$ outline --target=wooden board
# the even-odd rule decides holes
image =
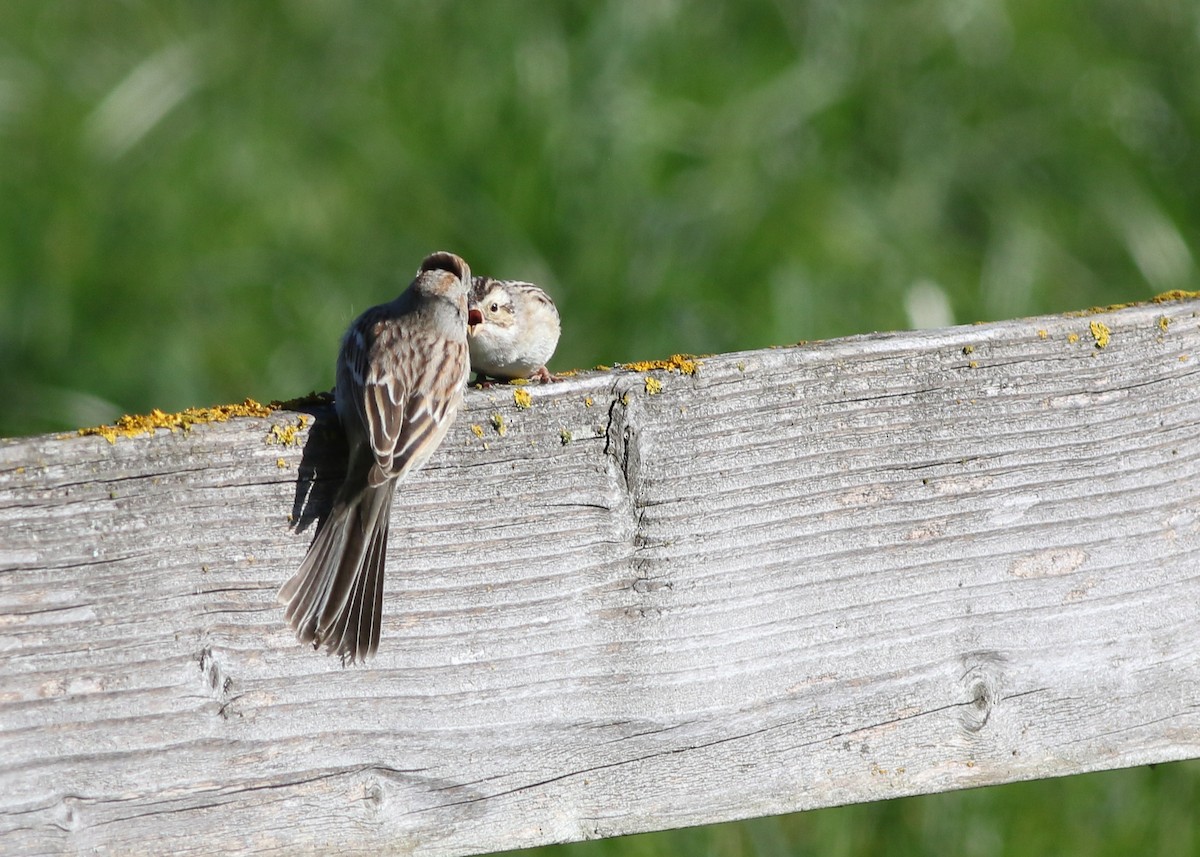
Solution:
[[[532,407],[517,408],[511,386],[469,392],[464,413],[428,467],[401,486],[394,506],[381,652],[367,667],[348,667],[296,644],[274,594],[301,561],[317,514],[340,479],[340,443],[324,408],[290,447],[275,437],[303,416],[289,412],[131,439],[41,437],[0,441],[0,852],[211,853],[236,851],[461,854],[691,825],[876,799],[1200,756],[1200,301],[1173,301],[1104,313],[861,337],[703,359],[697,375],[613,370],[530,388]]]

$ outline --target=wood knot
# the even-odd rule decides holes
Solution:
[[[364,791],[363,800],[368,812],[372,815],[377,815],[383,808],[386,801],[386,792],[383,784],[376,779],[373,779],[364,784]]]
[[[1000,652],[985,650],[965,654],[960,658],[964,669],[960,679],[970,699],[962,705],[960,717],[963,728],[972,734],[981,731],[988,723],[1001,698],[1008,658]]]

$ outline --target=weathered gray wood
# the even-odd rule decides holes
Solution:
[[[36,437],[0,443],[0,852],[210,853],[234,851],[459,854],[747,817],[852,802],[1200,756],[1200,302],[1179,301],[1106,313],[873,336],[707,358],[695,377],[614,370],[532,389],[533,407],[517,410],[511,387],[469,393],[466,411],[429,467],[401,488],[394,511],[381,653],[367,668],[346,668],[293,642],[273,593],[298,565],[313,531],[292,532],[288,519],[314,465],[318,501],[339,477],[335,435],[301,432],[302,449],[269,443],[270,426],[295,424],[294,412],[132,439]],[[1099,349],[1088,325],[1098,320],[1112,332]],[[648,395],[647,373],[664,385]]]

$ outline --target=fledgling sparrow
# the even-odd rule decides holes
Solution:
[[[347,473],[331,508],[297,573],[279,590],[279,600],[286,605],[285,616],[301,642],[312,644],[353,663],[374,655],[379,644],[385,557],[392,499],[397,482],[427,461],[446,434],[460,407],[469,369],[466,334],[467,290],[472,278],[467,264],[455,254],[441,252],[425,257],[412,284],[393,301],[367,310],[354,321],[342,339],[336,374],[336,410],[347,439],[349,451]]]
[[[536,378],[543,382],[556,380],[546,368],[546,363],[554,353],[561,331],[559,313],[554,303],[542,289],[530,283],[476,276],[473,280],[468,303],[468,339],[471,367],[480,383],[490,377],[508,381],[517,378]]]

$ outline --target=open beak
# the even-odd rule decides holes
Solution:
[[[474,327],[482,323],[483,320],[481,310],[474,308],[468,310],[467,324],[469,333],[473,332]]]

